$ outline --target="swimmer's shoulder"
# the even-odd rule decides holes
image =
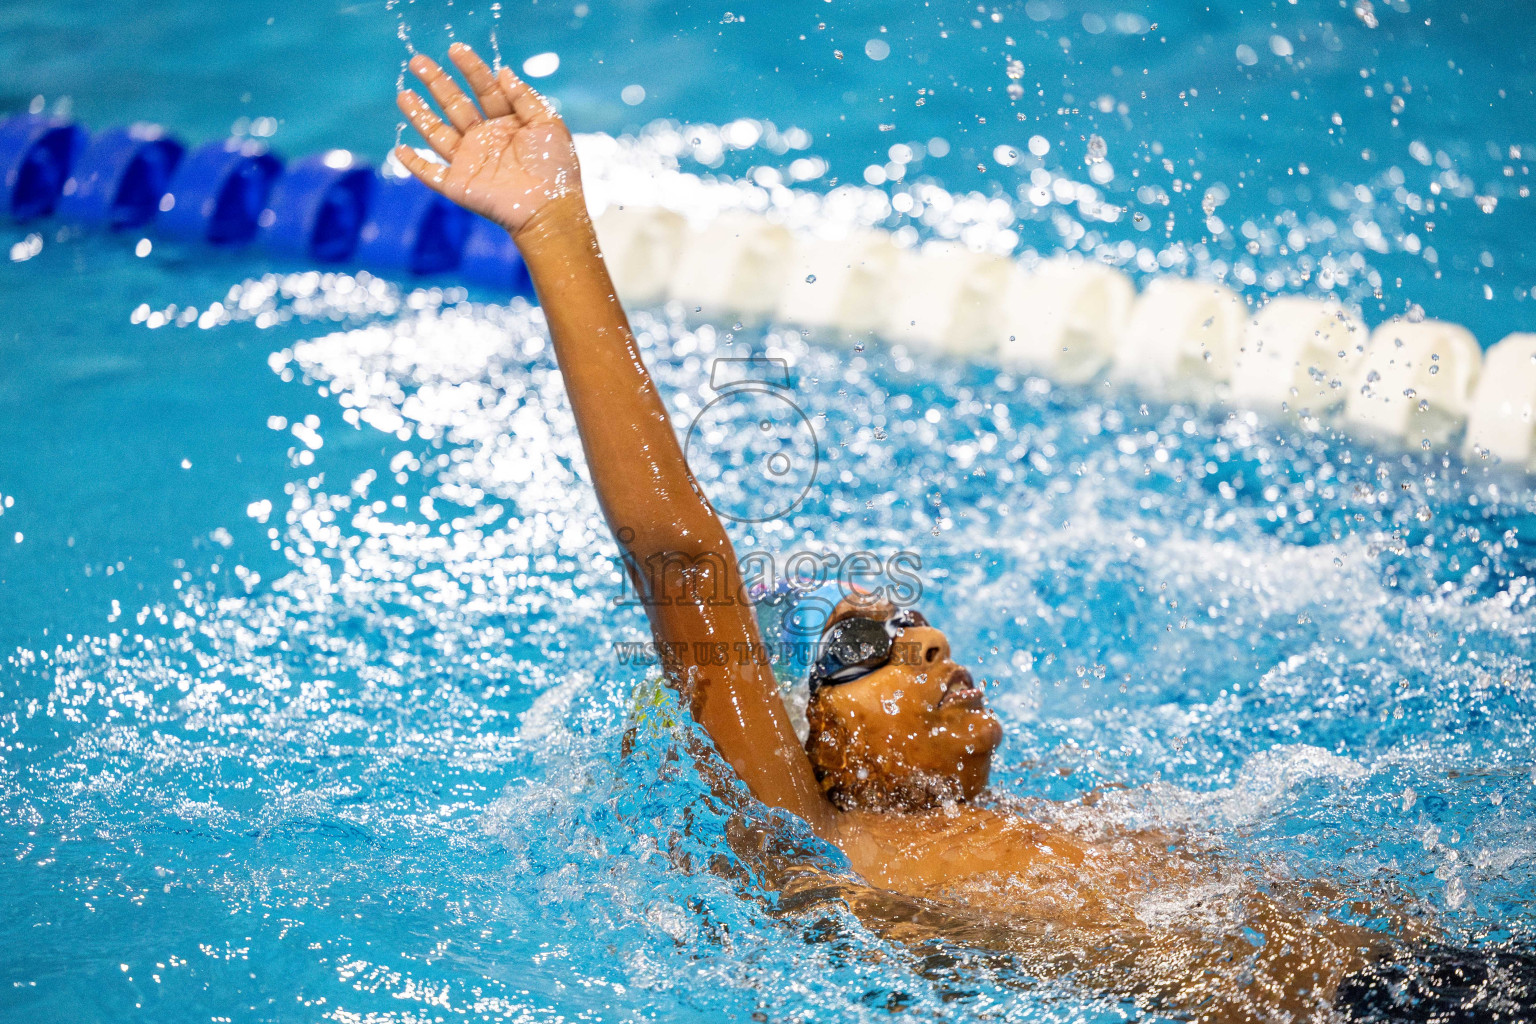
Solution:
[[[1083,845],[1066,831],[1010,812],[968,805],[914,813],[847,812],[838,823],[839,843],[856,871],[873,884],[914,895],[948,886],[966,877],[1027,871],[1043,862],[1082,864],[1084,853]]]

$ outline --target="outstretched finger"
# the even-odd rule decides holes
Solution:
[[[549,117],[552,112],[546,100],[512,72],[510,68],[503,67],[497,76],[498,83],[511,104],[518,118],[526,123]]]
[[[513,107],[498,83],[494,74],[472,48],[462,42],[456,42],[449,47],[449,57],[465,77],[481,107],[486,118],[503,117],[513,113]]]
[[[396,159],[420,181],[437,192],[447,195],[447,167],[428,160],[411,148],[403,145],[397,145],[392,153]]]
[[[448,122],[462,134],[482,120],[479,108],[464,93],[453,79],[434,61],[422,54],[418,54],[410,60],[409,68],[425,86],[442,109]]]
[[[436,117],[424,99],[412,91],[406,90],[397,94],[397,105],[410,123],[421,135],[439,156],[450,161],[462,138],[459,132]]]

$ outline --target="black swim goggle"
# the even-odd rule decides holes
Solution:
[[[896,638],[904,628],[929,625],[926,618],[914,609],[897,613],[884,620],[861,616],[846,618],[836,623],[824,634],[819,647],[820,653],[809,672],[809,689],[812,696],[822,687],[851,682],[891,663]]]

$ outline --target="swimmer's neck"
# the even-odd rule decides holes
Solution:
[[[914,895],[962,878],[994,871],[1014,872],[1025,866],[1048,839],[1052,855],[1082,856],[1075,843],[1047,827],[1010,813],[962,802],[918,811],[879,811],[855,809],[839,812],[830,824],[826,837],[844,852],[856,872],[872,884]]]

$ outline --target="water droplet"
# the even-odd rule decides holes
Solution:
[[[1439,371],[1440,367],[1437,365],[1431,365],[1428,371],[1430,375],[1437,375]]]
[[[806,283],[815,283],[817,279],[815,274],[808,274],[805,279]]]
[[[1007,94],[1009,98],[1014,100],[1021,99],[1024,94],[1024,90],[1023,86],[1017,83],[1010,83],[1007,87]]]
[[[1431,441],[1428,439],[1424,439],[1420,442],[1423,449],[1427,450],[1431,449],[1432,445]]]
[[[1107,153],[1107,144],[1103,138],[1096,134],[1091,134],[1088,140],[1087,149],[1087,155],[1089,162],[1098,162],[1103,160]]]
[[[1025,67],[1022,61],[1016,58],[1012,58],[1008,60],[1006,67],[1006,73],[1009,78],[1015,80],[1021,79],[1025,72]]]

